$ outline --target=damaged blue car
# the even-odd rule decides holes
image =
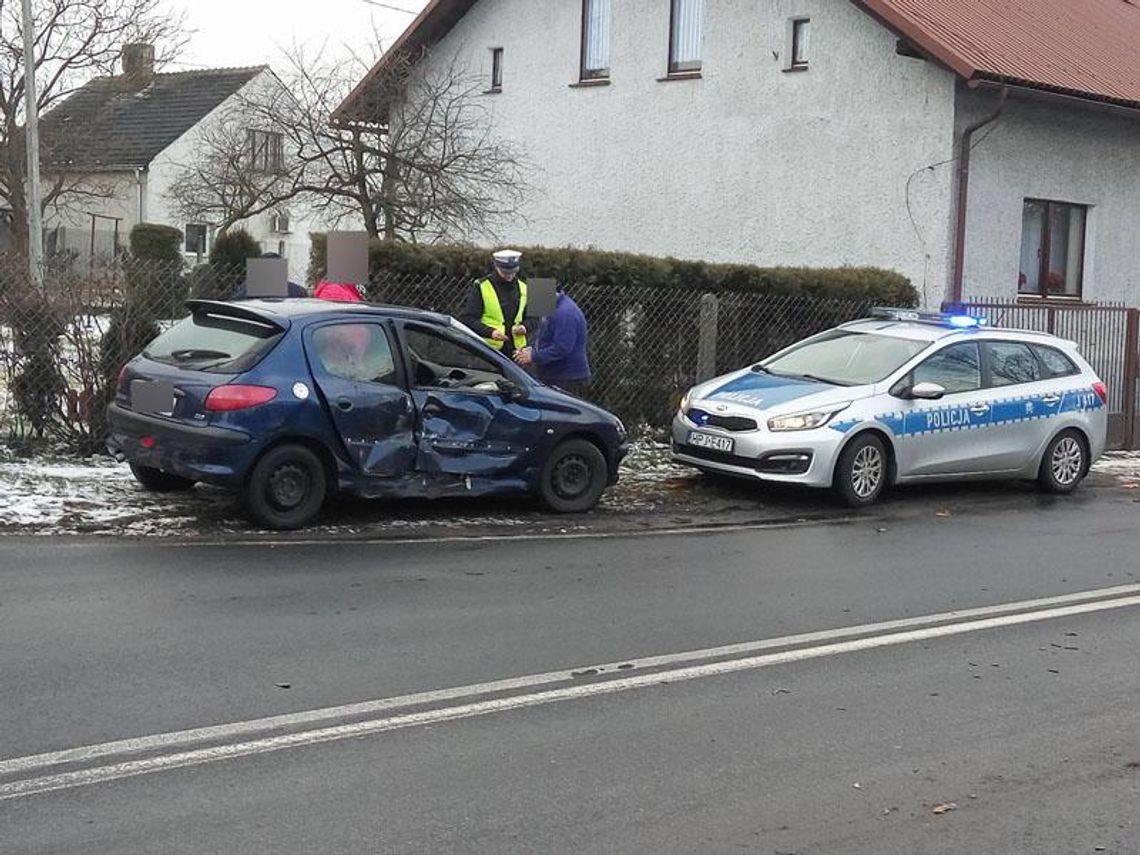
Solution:
[[[126,460],[139,484],[152,491],[186,490],[201,482],[238,490],[249,515],[257,524],[274,529],[297,529],[314,519],[329,495],[338,490],[365,498],[442,497],[535,494],[556,513],[588,511],[617,479],[619,464],[628,449],[622,421],[603,409],[535,380],[449,316],[405,308],[299,299],[248,301],[239,304],[202,300],[189,301],[190,314],[155,339],[120,371],[115,397],[108,409],[108,448],[117,459]]]

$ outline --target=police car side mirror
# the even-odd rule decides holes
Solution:
[[[942,398],[946,393],[945,388],[937,383],[927,382],[920,382],[911,387],[908,397],[913,399],[928,400],[937,400]]]

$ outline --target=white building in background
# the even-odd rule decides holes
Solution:
[[[167,194],[181,168],[191,162],[195,146],[213,122],[221,121],[240,94],[254,87],[282,85],[267,66],[155,74],[153,46],[131,44],[124,49],[122,75],[93,79],[44,116],[42,125],[45,141],[62,140],[67,153],[69,182],[77,175],[91,187],[112,188],[112,193],[74,201],[61,211],[49,210],[45,218],[47,251],[71,250],[81,255],[104,255],[127,245],[131,227],[141,222],[173,226],[183,233],[183,250],[189,264],[209,255],[217,225],[207,222],[185,222],[174,211]],[[288,258],[291,279],[302,282],[307,268],[313,219],[297,204],[239,222],[266,250]],[[249,129],[250,154],[267,170],[280,168],[283,154],[281,135]],[[45,164],[45,185],[52,181],[51,167]]]
[[[897,270],[911,279],[929,305],[954,296],[1140,301],[1140,142],[1140,8],[1119,0],[1085,0],[1076,16],[1069,0],[1035,0],[1030,15],[1017,4],[940,0],[433,0],[338,110],[341,117],[379,120],[374,83],[400,54],[416,57],[427,74],[458,61],[482,78],[493,131],[522,145],[531,165],[532,194],[516,222],[504,225],[497,236],[507,243],[577,246],[768,266],[870,265]]]

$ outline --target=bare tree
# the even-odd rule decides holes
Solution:
[[[526,191],[523,159],[514,143],[496,137],[477,81],[455,63],[429,72],[426,63],[398,62],[390,75],[378,84],[389,107],[375,122],[331,123],[333,113],[367,69],[367,63],[314,58],[297,46],[287,55],[279,86],[247,87],[190,161],[182,164],[169,196],[175,208],[189,219],[209,217],[218,224],[230,224],[296,200],[331,224],[352,221],[374,236],[429,242],[446,236],[490,235],[503,218],[515,215]],[[283,139],[281,169],[269,176],[253,156],[247,129],[270,131]]]
[[[250,133],[256,131],[272,135],[279,134],[275,123],[265,127],[243,97],[228,103],[199,134],[194,147],[194,156],[190,161],[180,164],[167,196],[176,212],[191,222],[207,222],[215,225],[220,235],[237,223],[275,208],[296,197],[297,178],[301,173],[295,169],[296,159],[291,157],[287,169],[282,148],[258,149],[268,142],[259,142]]]
[[[164,10],[162,0],[34,0],[33,9],[36,37],[34,50],[39,112],[47,112],[81,86],[90,76],[111,75],[124,43],[145,42],[156,45],[158,65],[169,61],[184,47],[187,38],[181,15]],[[25,74],[22,48],[21,0],[0,0],[0,200],[12,213],[16,250],[25,251],[27,244],[27,201],[25,194],[26,157],[24,152]],[[51,145],[66,145],[65,140],[47,140],[43,156],[47,173],[42,202],[44,209],[64,207],[83,196],[104,195],[110,190],[97,182],[83,181],[51,161]]]

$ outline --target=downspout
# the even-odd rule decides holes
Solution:
[[[1003,85],[998,105],[992,114],[968,126],[963,132],[960,145],[957,204],[954,247],[954,264],[950,298],[953,303],[960,303],[963,296],[964,264],[969,185],[969,174],[973,134],[997,120],[1004,110],[1008,89]]]

